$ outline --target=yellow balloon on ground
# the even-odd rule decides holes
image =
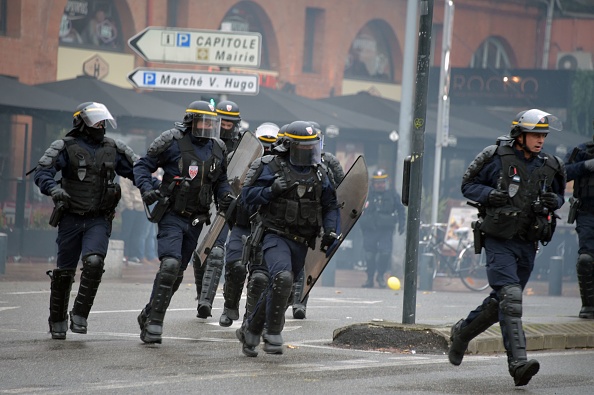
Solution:
[[[392,276],[388,278],[387,283],[390,289],[395,290],[399,290],[401,286],[400,281],[397,277],[393,276]]]

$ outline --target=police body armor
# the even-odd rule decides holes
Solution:
[[[316,238],[320,231],[322,224],[322,208],[320,203],[322,191],[323,172],[313,165],[306,174],[301,174],[290,169],[285,160],[276,156],[269,164],[274,173],[278,173],[287,180],[288,185],[299,184],[295,188],[291,188],[280,196],[261,208],[260,211],[264,227],[270,230],[279,232],[286,236],[296,236],[303,239],[298,241],[303,241],[312,248]]]
[[[181,153],[179,167],[181,171],[181,182],[173,188],[168,190],[169,186],[177,182],[171,174],[165,174],[163,178],[161,193],[171,198],[173,211],[185,217],[191,217],[197,214],[204,214],[208,213],[212,202],[212,195],[213,185],[221,174],[222,170],[221,164],[224,159],[224,153],[220,143],[216,139],[213,145],[213,153],[207,161],[201,161],[195,153],[190,134],[186,134],[178,142]]]
[[[60,184],[70,196],[68,212],[82,215],[90,213],[103,214],[113,213],[121,197],[120,185],[113,182],[116,175],[115,168],[117,151],[115,141],[106,137],[102,140],[101,147],[96,151],[94,156],[86,149],[80,146],[75,138],[67,137],[64,140],[69,158],[70,173],[68,177],[63,177]]]
[[[393,216],[395,204],[395,196],[391,193],[387,191],[385,192],[378,192],[371,190],[368,197],[369,206],[365,209],[361,219],[361,224],[362,228],[367,229],[388,228],[393,229],[397,219]]]
[[[555,225],[555,218],[553,213],[548,214],[536,208],[535,204],[541,191],[549,191],[552,183],[556,175],[561,169],[559,162],[554,156],[543,153],[546,157],[544,165],[535,169],[530,175],[523,161],[515,155],[515,151],[511,145],[500,145],[495,152],[501,157],[502,166],[499,189],[509,192],[512,204],[501,207],[487,207],[485,218],[479,229],[488,235],[508,239],[518,236],[523,240],[548,242],[552,237]]]

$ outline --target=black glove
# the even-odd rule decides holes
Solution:
[[[159,190],[151,190],[144,192],[142,195],[142,199],[147,206],[149,206],[156,202],[160,199],[161,195]]]
[[[219,209],[222,213],[226,213],[234,199],[234,196],[229,193],[219,200]]]
[[[509,197],[507,193],[502,191],[496,190],[494,189],[489,193],[488,198],[488,203],[492,206],[498,207],[506,205]]]
[[[545,207],[546,207],[550,210],[556,210],[558,207],[558,201],[557,196],[555,193],[551,192],[545,192],[540,195],[540,199]]]
[[[67,202],[71,197],[63,188],[59,187],[54,187],[50,192],[50,194],[54,202],[57,203],[58,201]]]
[[[284,177],[277,177],[274,181],[270,188],[271,188],[271,192],[274,198],[279,196],[285,191],[289,188],[288,184]]]
[[[321,243],[320,247],[321,251],[326,251],[328,247],[330,247],[334,242],[337,238],[336,235],[336,231],[333,229],[327,229],[329,230],[325,231],[322,237]]]

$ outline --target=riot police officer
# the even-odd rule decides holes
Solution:
[[[316,248],[316,240],[322,229],[324,230],[320,247],[327,248],[335,242],[340,223],[335,190],[321,165],[320,137],[309,123],[304,121],[295,121],[286,128],[285,136],[279,139],[273,150],[274,154],[263,157],[253,162],[247,175],[242,192],[242,198],[246,204],[260,206],[252,224],[253,228],[245,248],[252,248],[250,262],[250,278],[248,282],[246,309],[242,327],[235,332],[242,345],[242,351],[246,356],[255,357],[258,353],[256,349],[265,324],[266,332],[263,336],[265,352],[272,354],[283,354],[283,339],[281,334],[284,324],[285,309],[289,306],[294,276],[302,272],[308,248]]]
[[[155,279],[150,299],[138,317],[141,332],[140,339],[146,343],[161,343],[164,317],[172,296],[179,287],[183,278],[183,273],[189,263],[203,225],[210,217],[209,209],[214,198],[221,210],[226,210],[233,199],[227,178],[226,155],[226,146],[219,138],[219,120],[214,106],[204,101],[194,101],[187,107],[183,122],[175,124],[174,128],[165,131],[151,143],[146,154],[134,166],[135,183],[141,191],[143,200],[149,206],[157,202],[155,209],[164,213],[160,219],[153,218],[158,224],[159,229],[157,238],[160,267]],[[162,183],[158,188],[154,188],[151,176],[160,166],[164,173]]]
[[[204,263],[200,262],[199,255],[195,250],[192,256],[192,261],[197,292],[198,305],[197,308],[197,317],[205,319],[211,316],[212,307],[224,265],[225,243],[229,232],[229,228],[226,224],[221,231]],[[216,111],[221,124],[220,127],[220,138],[226,145],[229,158],[235,150],[240,140],[240,124],[241,120],[240,111],[238,105],[232,101],[225,100],[218,103],[216,107]]]
[[[577,221],[576,229],[579,244],[578,257],[576,266],[582,306],[579,313],[579,318],[594,319],[594,141],[588,141],[577,146],[566,156],[565,163],[568,181],[574,181],[573,190],[573,196],[570,210],[573,218],[570,223]]]
[[[363,246],[365,253],[367,280],[362,287],[369,288],[374,288],[374,276],[380,288],[386,288],[385,274],[392,259],[392,239],[397,223],[399,234],[403,234],[405,227],[405,211],[398,193],[390,188],[389,177],[386,171],[382,169],[378,169],[373,173],[368,198],[360,220],[363,239]]]
[[[322,148],[321,159],[321,165],[328,174],[331,181],[335,189],[341,182],[345,175],[339,160],[331,153],[323,150],[324,144],[324,134],[319,124],[314,121],[309,121],[316,131],[319,134]],[[303,301],[300,300],[305,287],[304,270],[297,277],[294,284],[294,293],[292,307],[292,314],[295,319],[305,319],[306,315],[307,303],[309,296],[308,294]]]
[[[87,320],[101,281],[115,209],[121,196],[120,186],[113,182],[116,174],[133,180],[133,163],[138,157],[125,143],[105,137],[106,121],[115,129],[116,122],[105,105],[95,102],[85,102],[78,106],[73,115],[73,129],[62,139],[54,141],[40,159],[34,175],[35,182],[43,194],[51,196],[56,204],[50,223],[58,228],[57,242],[58,246],[57,269],[48,272],[51,282],[49,329],[53,339],[65,339],[67,330],[67,313],[70,293],[78,261],[82,256],[82,269],[79,288],[70,316],[70,329],[76,333],[87,334]],[[61,170],[62,178],[57,181],[53,177]]]
[[[525,337],[522,326],[522,293],[531,275],[539,240],[544,246],[551,238],[554,230],[555,212],[564,202],[565,170],[561,159],[542,151],[546,136],[552,130],[561,131],[561,125],[555,116],[537,109],[519,112],[512,122],[509,137],[500,138],[497,145],[486,147],[469,166],[463,177],[461,191],[465,197],[480,204],[479,221],[473,225],[479,229],[483,236],[474,238],[476,243],[478,238],[487,255],[487,275],[492,291],[482,304],[469,313],[468,317],[457,322],[451,329],[451,343],[448,354],[450,362],[455,365],[460,365],[469,342],[496,322],[500,324],[503,342],[507,352],[508,368],[516,386],[526,385],[539,370],[539,361],[527,358]]]
[[[234,224],[229,236],[225,252],[225,280],[223,288],[224,304],[223,312],[219,320],[219,326],[228,327],[232,325],[233,321],[239,319],[239,305],[243,288],[247,273],[247,262],[242,259],[243,245],[243,238],[250,234],[250,218],[254,211],[254,207],[244,204],[240,196],[238,196],[235,205],[235,209],[232,213],[228,213],[227,221],[233,221]],[[279,128],[275,123],[263,123],[256,128],[254,132],[264,147],[264,155],[271,154],[273,145],[276,141]]]

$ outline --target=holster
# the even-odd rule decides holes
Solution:
[[[151,212],[145,202],[145,212],[149,221],[153,223],[159,223],[162,218],[167,211],[170,205],[170,201],[169,197],[164,197],[159,199]]]
[[[49,220],[49,224],[53,227],[57,227],[61,220],[65,211],[66,211],[66,203],[62,202],[63,201],[58,201],[54,207]]]
[[[575,221],[577,214],[577,212],[580,207],[581,203],[579,199],[572,196],[569,200],[570,204],[570,207],[568,215],[567,223],[572,225]]]
[[[474,250],[475,254],[481,254],[482,249],[484,246],[484,234],[485,233],[481,232],[480,227],[482,223],[480,219],[476,221],[472,221],[471,226],[473,230],[474,242]]]

